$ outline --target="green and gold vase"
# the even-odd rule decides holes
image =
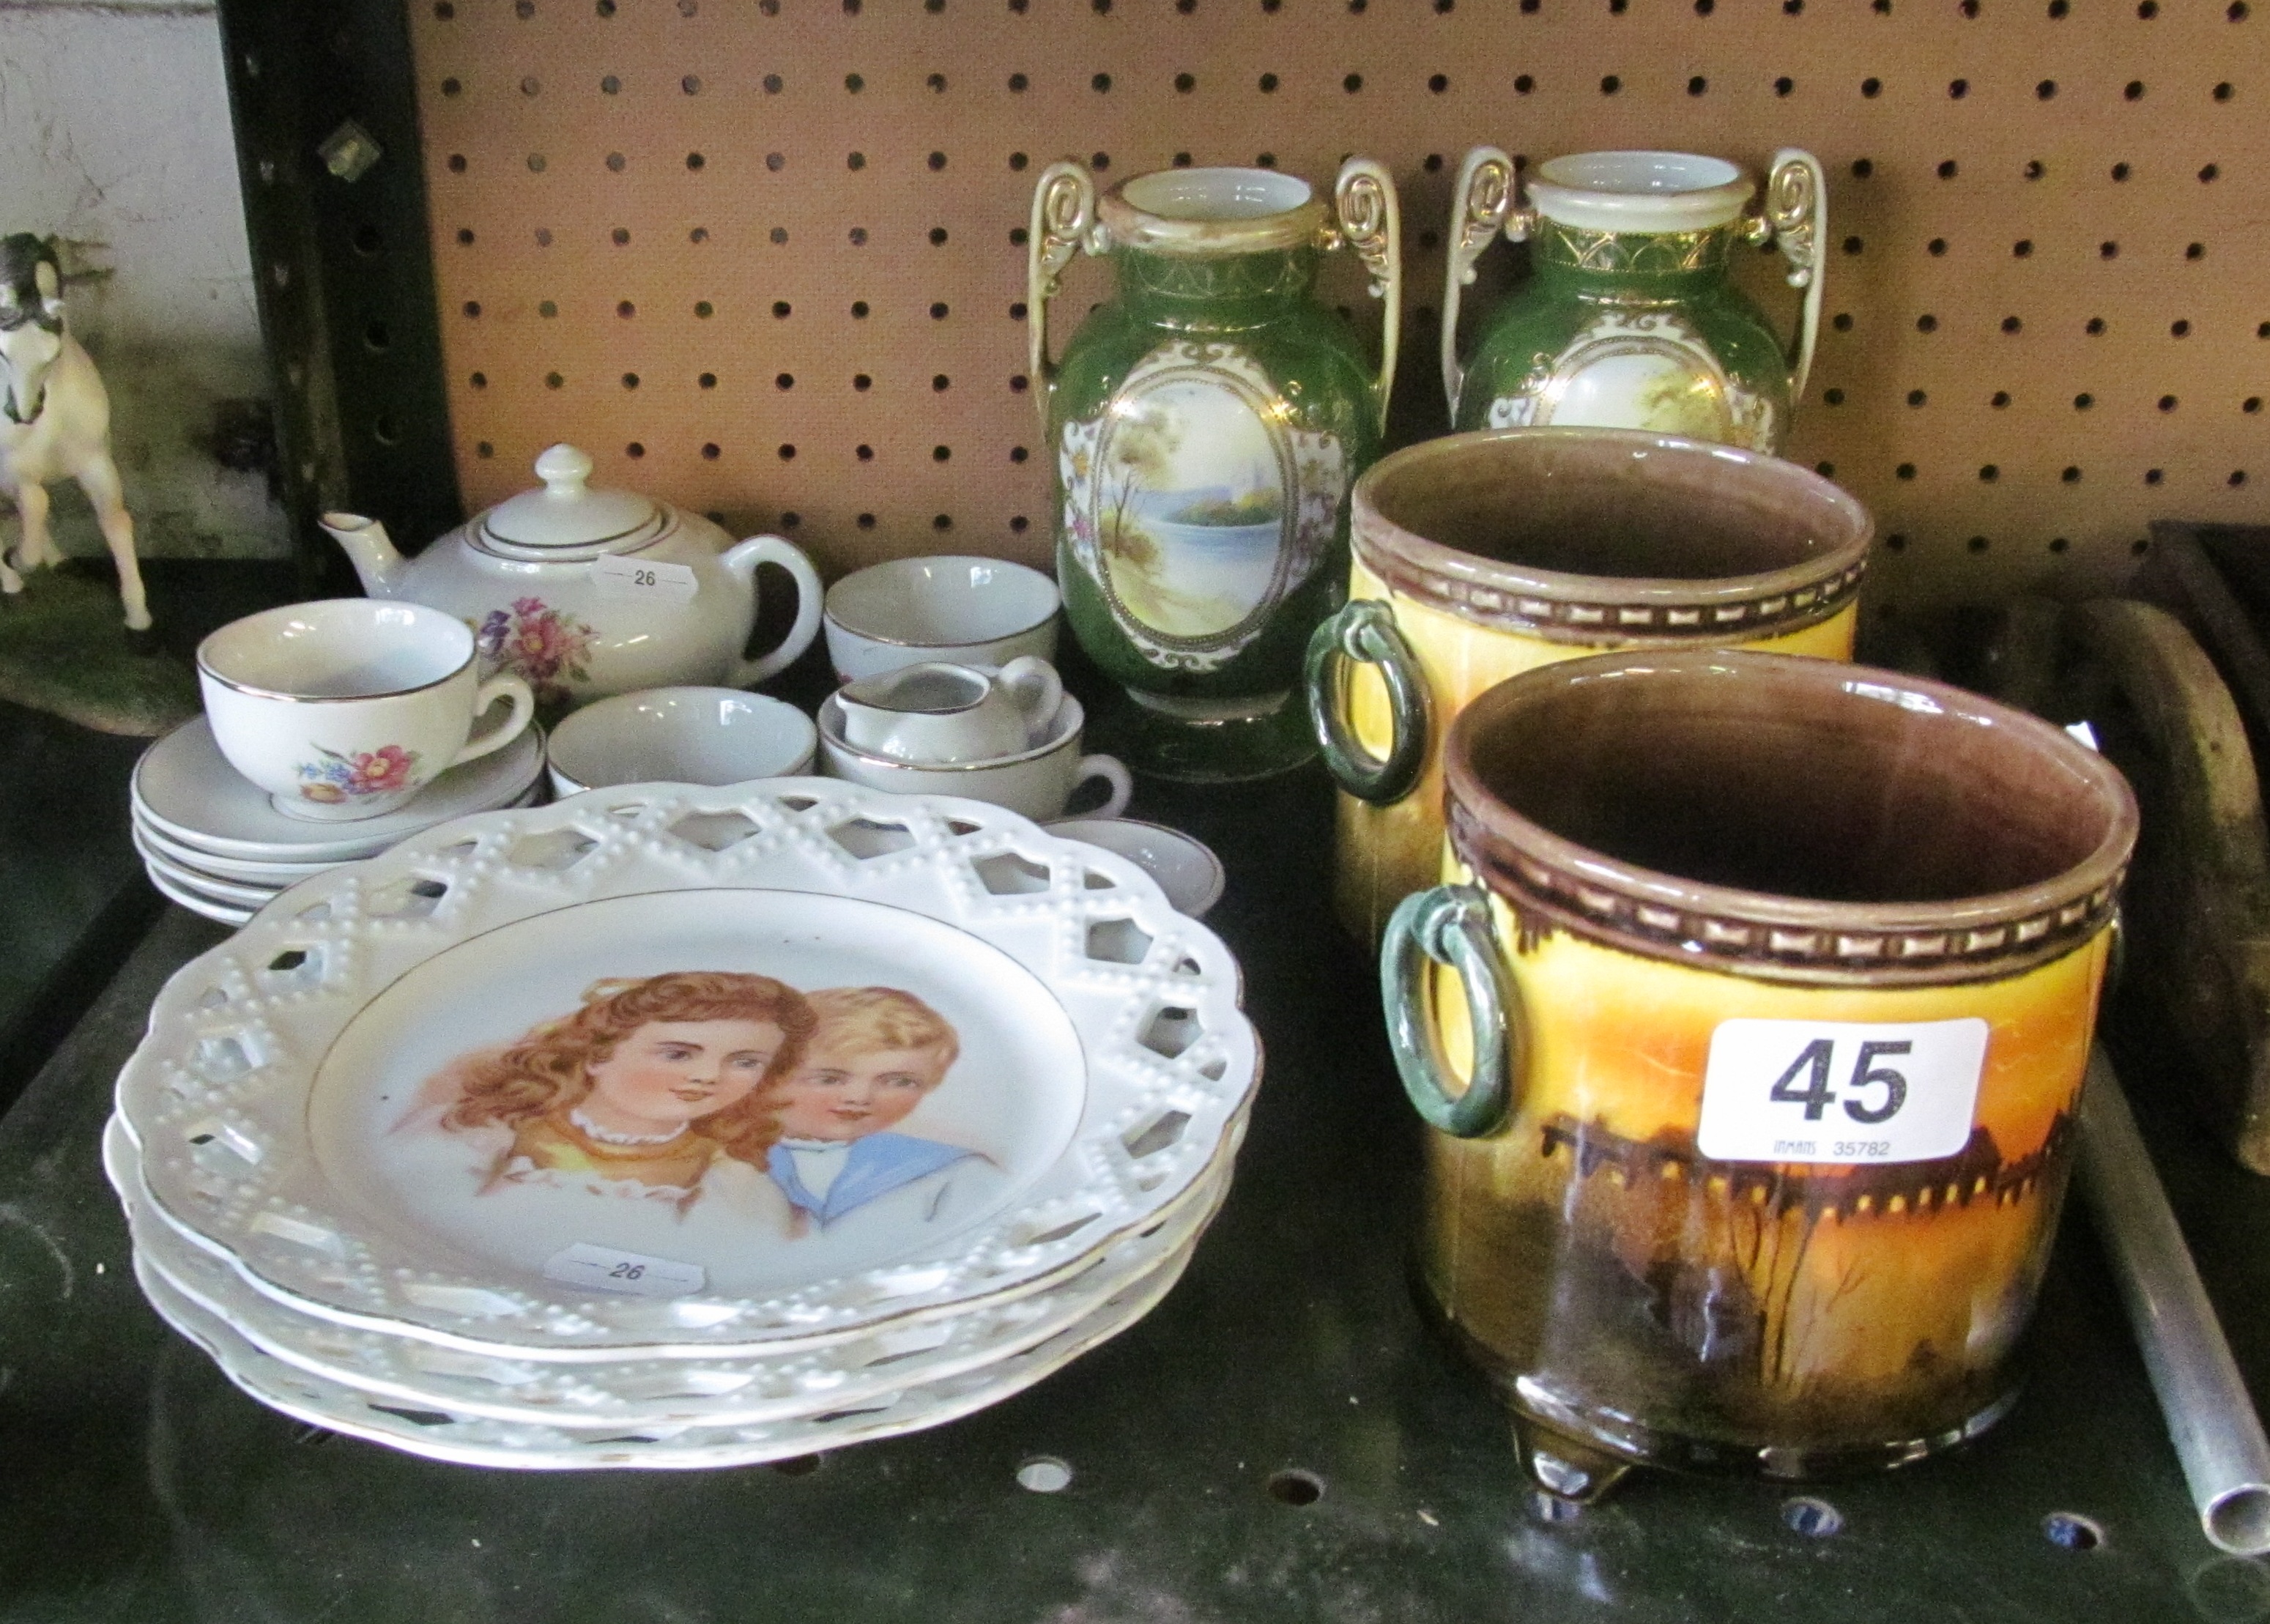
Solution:
[[[1329,204],[1306,181],[1269,169],[1177,168],[1131,178],[1099,197],[1079,165],[1057,163],[1039,177],[1028,247],[1032,361],[1053,470],[1058,573],[1066,615],[1084,650],[1128,697],[1096,718],[1096,733],[1140,772],[1196,782],[1257,778],[1298,764],[1315,751],[1295,692],[1310,631],[1340,603],[1347,575],[1348,491],[1377,453],[1393,370],[1400,293],[1398,209],[1391,180],[1380,164],[1357,158],[1344,165]],[[1343,245],[1358,253],[1386,310],[1383,356],[1376,369],[1351,327],[1312,292],[1320,256]],[[1088,315],[1056,363],[1050,359],[1046,312],[1061,270],[1080,251],[1112,258],[1117,294]]]
[[[1761,211],[1748,212],[1754,182],[1740,167],[1718,159],[1670,152],[1602,152],[1564,156],[1540,164],[1526,181],[1527,206],[1517,206],[1515,164],[1500,150],[1481,146],[1467,154],[1454,196],[1442,338],[1443,385],[1458,429],[1553,425],[1643,429],[1778,454],[1813,360],[1821,306],[1821,251],[1827,232],[1825,174],[1812,154],[1788,148],[1776,154]],[[1499,230],[1530,247],[1531,278],[1484,318],[1470,361],[1460,362],[1456,330],[1462,291],[1475,278],[1474,263]],[[1763,312],[1728,278],[1737,246],[1770,242],[1779,247],[1805,299],[1796,342],[1786,345]]]

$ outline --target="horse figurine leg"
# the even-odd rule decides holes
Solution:
[[[16,596],[23,590],[23,579],[12,564],[4,538],[0,538],[0,595]],[[4,463],[0,463],[0,493],[13,498],[18,498],[18,492],[5,482],[6,471]],[[20,501],[19,498],[18,505],[20,533]]]
[[[123,501],[122,482],[114,460],[106,451],[98,451],[81,463],[75,475],[94,510],[100,530],[116,567],[126,627],[132,631],[148,630],[152,623],[138,568],[134,524]]]
[[[33,480],[23,481],[16,493],[22,530],[14,561],[24,572],[62,562],[63,556],[54,542],[48,520],[52,504],[43,486]]]
[[[55,550],[48,525],[50,501],[43,486],[29,479],[20,483],[15,493],[21,532],[14,557],[16,567],[27,573],[51,562]]]

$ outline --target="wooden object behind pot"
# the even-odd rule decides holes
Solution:
[[[2126,770],[2144,807],[2141,832],[2124,909],[2126,974],[2165,1009],[2192,1061],[2169,1074],[2193,1079],[2194,1106],[2244,1166],[2270,1174],[2270,849],[2252,755],[2239,710],[2207,653],[2173,615],[2154,605],[2126,600],[2104,600],[2076,606],[2065,617],[2066,650],[2079,660],[2072,698],[2100,730],[2107,753]]]

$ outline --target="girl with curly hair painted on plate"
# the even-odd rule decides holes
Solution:
[[[684,1216],[713,1193],[787,1234],[792,1218],[766,1173],[779,1129],[771,1086],[797,1066],[816,1020],[803,994],[768,975],[724,971],[681,971],[592,983],[576,1011],[534,1027],[510,1044],[467,1056],[434,1079],[450,1101],[437,1123],[445,1132],[494,1144],[478,1192],[538,1187],[657,1204]]]

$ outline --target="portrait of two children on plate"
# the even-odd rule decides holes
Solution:
[[[968,1217],[998,1194],[1003,1169],[981,1149],[904,1130],[900,1126],[944,1085],[961,1052],[957,1029],[919,997],[892,986],[835,987],[804,992],[767,975],[701,969],[597,982],[585,990],[579,1007],[506,1043],[462,1056],[427,1084],[420,1127],[474,1146],[480,1195],[543,1187],[663,1206],[685,1216],[701,1205],[731,1206],[743,1220],[784,1240],[862,1232],[919,1233]]]

